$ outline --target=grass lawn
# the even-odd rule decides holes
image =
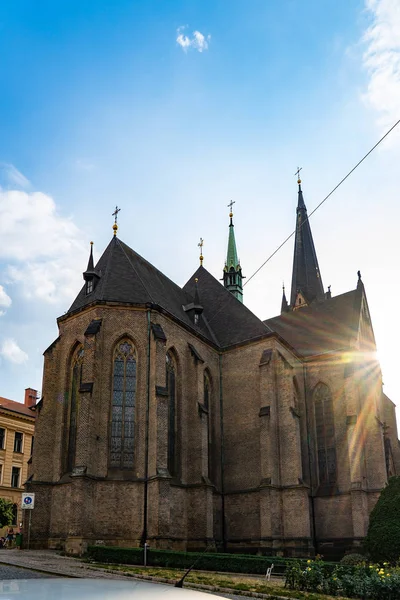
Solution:
[[[284,579],[274,579],[268,582],[265,578],[253,576],[253,577],[242,575],[232,575],[192,570],[185,579],[184,585],[197,584],[223,588],[243,592],[256,592],[266,594],[276,598],[283,597],[300,599],[305,600],[341,600],[340,597],[335,597],[314,593],[289,590],[284,587]],[[92,567],[124,572],[123,573],[129,576],[144,576],[176,582],[185,574],[185,570],[151,567],[139,567],[121,565],[101,564],[98,563]]]

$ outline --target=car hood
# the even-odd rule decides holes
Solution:
[[[159,600],[163,598],[170,600],[176,598],[180,600],[210,600],[210,594],[187,589],[177,588],[173,586],[146,582],[140,582],[132,580],[126,581],[107,579],[78,579],[50,578],[46,579],[12,580],[0,582],[0,598],[35,600],[109,600],[138,600],[142,598],[146,600]]]

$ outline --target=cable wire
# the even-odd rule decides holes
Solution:
[[[400,123],[400,118],[375,144],[340,181],[330,192],[312,211],[302,222],[301,226],[309,220],[310,218],[332,195],[365,160],[383,141]],[[296,228],[274,251],[262,264],[247,280],[242,287],[245,287],[259,272],[296,233]],[[212,316],[208,321],[209,324],[224,307],[225,302]]]
[[[400,118],[385,134],[364,156],[331,191],[316,207],[304,220],[301,225],[302,226],[322,205],[344,182],[361,164],[378,146],[395,128],[400,122]],[[296,233],[296,228],[265,261],[247,280],[243,286],[244,288],[250,281],[288,241]]]

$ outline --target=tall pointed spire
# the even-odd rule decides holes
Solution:
[[[296,228],[292,279],[290,303],[293,310],[303,305],[307,305],[316,300],[324,300],[325,296],[312,235],[302,191],[300,177],[298,168],[298,198]]]
[[[242,282],[243,278],[240,263],[237,252],[234,230],[232,206],[235,202],[231,201],[229,205],[230,211],[229,215],[230,219],[228,244],[227,257],[224,269],[223,277],[224,285],[239,301],[243,302],[243,287]]]

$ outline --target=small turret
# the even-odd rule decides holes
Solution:
[[[96,287],[101,275],[95,270],[93,256],[93,242],[90,242],[90,254],[87,268],[85,272],[83,273],[83,277],[86,283],[85,291],[87,296],[92,293]]]
[[[285,287],[283,284],[282,289],[282,297],[281,310],[281,314],[282,314],[289,311],[289,306],[286,298],[285,291]]]

